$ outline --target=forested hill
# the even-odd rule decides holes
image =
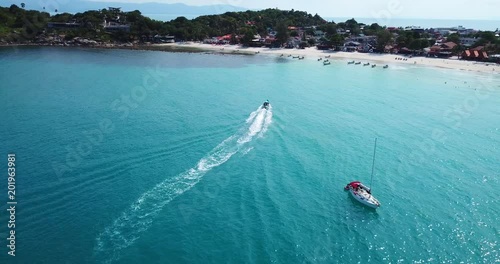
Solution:
[[[275,9],[269,9],[257,11],[232,12],[216,15],[201,16],[191,20],[182,17],[166,22],[153,20],[142,15],[140,11],[125,12],[105,9],[88,11],[74,14],[64,13],[51,16],[49,13],[30,10],[26,10],[22,7],[14,5],[7,8],[0,7],[0,40],[7,42],[20,42],[33,40],[37,36],[48,31],[47,22],[76,23],[82,25],[77,28],[69,29],[57,29],[57,33],[65,33],[67,38],[76,36],[89,38],[99,41],[128,41],[139,40],[144,35],[172,35],[179,40],[203,40],[204,38],[229,34],[245,35],[258,34],[266,35],[269,29],[275,29],[280,27],[297,26],[303,27],[323,24],[327,22],[319,16],[300,11],[287,11]],[[103,23],[105,19],[124,25],[130,25],[130,31],[110,33],[103,30]]]

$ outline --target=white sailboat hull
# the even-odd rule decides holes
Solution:
[[[354,199],[355,199],[362,204],[369,207],[373,208],[377,209],[376,208],[380,207],[380,202],[372,195],[364,190],[360,191],[355,191],[354,189],[350,188],[349,191]]]

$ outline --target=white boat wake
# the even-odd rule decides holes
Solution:
[[[101,233],[97,236],[95,251],[96,257],[100,258],[104,258],[106,263],[108,263],[119,259],[122,250],[132,245],[140,236],[140,234],[148,229],[153,221],[156,215],[161,212],[162,208],[178,196],[189,190],[199,182],[205,174],[213,168],[223,164],[235,154],[241,151],[248,152],[252,148],[243,148],[247,143],[252,141],[255,136],[260,137],[264,135],[272,121],[272,106],[267,110],[260,108],[252,112],[246,121],[245,125],[240,131],[226,139],[207,154],[192,168],[174,177],[165,180],[143,194],[109,226]]]

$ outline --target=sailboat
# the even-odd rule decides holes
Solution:
[[[350,192],[354,199],[355,199],[362,204],[372,208],[377,208],[381,205],[379,201],[372,195],[371,190],[371,186],[373,179],[374,168],[377,138],[375,138],[374,152],[373,154],[372,169],[370,187],[365,186],[361,182],[357,181],[353,181],[346,185],[344,189]]]

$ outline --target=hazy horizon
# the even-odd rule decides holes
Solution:
[[[55,0],[51,1],[37,0],[11,0],[9,1],[2,1],[1,5],[8,6],[15,4],[26,3],[26,9],[36,9],[43,5],[52,6],[61,6],[61,10],[77,3],[82,4],[87,2],[90,6],[96,2],[110,4],[117,3],[130,4],[137,4],[154,3],[174,4],[179,3],[194,7],[205,6],[220,5],[231,6],[248,10],[257,10],[271,8],[278,8],[284,10],[289,10],[293,9],[307,12],[313,14],[317,14],[323,17],[353,17],[372,18],[382,20],[395,19],[441,19],[474,20],[499,20],[497,10],[500,10],[500,1],[486,0],[478,0],[474,2],[475,6],[486,6],[489,8],[470,8],[468,1],[462,0],[455,1],[451,11],[448,3],[428,0],[423,0],[417,3],[410,0],[376,0],[368,2],[361,0],[341,0],[334,2],[326,2],[315,0],[305,2],[294,0],[277,0],[271,3],[261,0],[248,1],[238,0],[71,0]]]

